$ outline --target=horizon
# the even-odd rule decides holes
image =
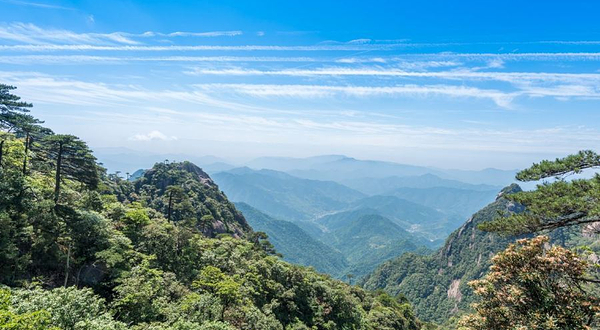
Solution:
[[[452,5],[439,0],[422,3],[356,2],[342,7],[330,2],[282,3],[271,1],[144,2],[42,1],[0,0],[0,82],[17,86],[15,93],[34,105],[33,114],[58,133],[73,132],[95,148],[121,148],[160,154],[209,155],[225,159],[246,160],[261,157],[304,157],[339,154],[354,158],[449,169],[521,169],[543,159],[554,159],[584,149],[596,149],[600,141],[600,29],[594,16],[600,4],[592,2],[572,3],[565,7],[560,2],[483,4],[472,0]]]
[[[120,147],[100,147],[91,149],[100,162],[103,166],[102,158],[109,156],[123,155],[149,157],[156,157],[155,163],[162,162],[158,158],[176,157],[177,158],[163,159],[172,162],[181,162],[188,161],[200,167],[210,165],[221,163],[234,166],[236,169],[241,168],[250,168],[254,170],[274,170],[270,168],[253,168],[247,165],[254,161],[265,159],[290,160],[302,160],[323,157],[338,157],[360,161],[370,161],[412,166],[419,167],[444,170],[475,171],[495,170],[506,171],[517,171],[520,169],[514,168],[501,168],[495,167],[473,168],[461,168],[441,167],[419,164],[404,163],[380,159],[370,159],[357,157],[341,154],[321,154],[304,157],[284,156],[263,156],[247,158],[228,158],[210,154],[202,155],[193,155],[182,153],[172,154],[174,153],[161,153],[141,151]],[[105,166],[109,172],[113,172],[118,171],[125,174],[124,168],[114,168],[114,166]],[[147,167],[136,168],[146,170],[152,168],[153,164],[148,163]],[[206,161],[197,161],[201,159],[206,159]],[[435,175],[430,173],[422,175]]]

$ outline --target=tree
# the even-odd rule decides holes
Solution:
[[[600,314],[600,301],[597,297],[597,285],[600,281],[586,277],[590,265],[575,253],[561,247],[548,247],[548,237],[541,236],[531,240],[520,240],[493,258],[493,265],[490,273],[483,280],[471,282],[476,294],[482,297],[482,301],[474,306],[477,313],[465,317],[461,322],[465,329],[588,329]],[[523,181],[535,181],[553,177],[555,181],[541,183],[534,191],[524,191],[504,197],[525,207],[526,211],[480,224],[481,229],[507,235],[532,233],[584,225],[597,232],[600,221],[600,175],[596,174],[590,179],[565,180],[567,176],[600,166],[600,155],[588,150],[553,161],[543,161],[517,174],[517,179]]]
[[[25,147],[23,160],[22,171],[24,176],[27,172],[28,156],[33,144],[35,139],[41,140],[46,136],[53,134],[53,133],[50,129],[39,126],[42,122],[29,115],[24,114],[19,116],[18,121],[15,122],[18,128],[17,136],[22,136],[24,139],[24,145]]]
[[[477,312],[461,319],[459,329],[470,330],[495,329],[499,330],[526,329],[555,330],[562,329],[590,329],[594,319],[600,312],[600,298],[581,289],[580,283],[587,269],[587,262],[573,252],[558,246],[548,247],[548,236],[540,236],[530,240],[524,239],[520,240],[495,256],[489,273],[481,280],[469,282],[476,294],[481,297],[481,301],[473,306]]]
[[[177,200],[182,198],[186,196],[185,195],[183,188],[179,186],[173,186],[173,185],[166,188],[166,194],[168,197],[167,219],[170,222],[172,218],[173,207],[173,203]]]
[[[221,320],[223,317],[225,310],[241,299],[241,294],[240,290],[242,284],[236,278],[223,273],[219,268],[212,266],[206,266],[200,273],[197,279],[192,283],[192,287],[215,295],[219,297],[224,307],[222,311]]]
[[[26,113],[31,110],[27,109],[32,107],[32,104],[25,102],[21,101],[19,96],[12,94],[11,95],[11,91],[16,89],[16,87],[3,84],[0,84],[0,128],[5,129],[11,131],[15,126],[15,121],[18,117],[18,115]]]
[[[85,142],[72,135],[49,135],[43,139],[43,149],[44,157],[55,164],[55,179],[54,200],[57,204],[60,196],[61,182],[64,179],[71,179],[82,183],[86,185],[90,188],[95,188],[99,182],[99,177],[95,158]]]
[[[31,116],[25,114],[32,106],[32,104],[21,101],[19,96],[10,93],[11,91],[16,89],[16,87],[3,84],[0,84],[0,128],[9,132],[14,131],[24,122],[33,122],[40,123]],[[0,142],[0,165],[1,167],[5,140],[3,138]]]
[[[253,232],[248,235],[247,239],[254,244],[254,246],[257,250],[262,251],[269,255],[276,255],[282,257],[282,255],[278,253],[275,248],[272,244],[268,239],[268,235],[264,232]]]
[[[544,182],[537,186],[537,190],[520,192],[506,196],[509,200],[525,206],[527,211],[481,224],[479,229],[506,234],[523,234],[579,225],[592,225],[600,223],[600,175],[596,173],[592,179],[577,179],[569,181],[564,179],[570,175],[580,173],[586,169],[600,168],[600,155],[590,150],[586,150],[570,156],[552,161],[545,160],[530,167],[518,173],[516,178],[521,181],[535,181],[550,178],[555,178],[554,182]]]

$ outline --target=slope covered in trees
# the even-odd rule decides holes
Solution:
[[[503,197],[521,190],[516,184],[503,189],[496,201],[474,214],[467,222],[448,237],[444,245],[435,254],[424,256],[408,253],[383,264],[363,280],[363,286],[369,290],[381,289],[394,294],[402,293],[414,304],[417,314],[423,319],[442,323],[460,310],[467,309],[474,298],[471,290],[467,284],[471,280],[479,278],[486,272],[490,265],[489,257],[505,248],[512,239],[503,238],[491,233],[486,233],[477,229],[478,225],[495,218],[499,212],[520,212],[522,208]]]
[[[462,329],[589,329],[597,325],[600,314],[597,297],[600,292],[598,277],[598,258],[600,247],[598,208],[600,174],[595,174],[589,179],[564,180],[567,175],[579,173],[583,170],[600,166],[600,156],[590,151],[585,151],[554,161],[544,161],[518,173],[517,178],[523,181],[533,181],[553,177],[553,182],[544,182],[531,191],[523,191],[515,184],[502,190],[496,201],[478,212],[448,238],[445,244],[437,253],[427,256],[407,254],[384,264],[363,280],[363,287],[370,289],[381,289],[394,294],[402,293],[412,302],[419,317],[444,324],[450,328],[458,326]],[[533,239],[515,239],[537,233],[547,234]],[[466,312],[475,312],[464,316],[457,325],[458,316]]]
[[[318,271],[334,275],[342,275],[349,264],[343,254],[335,250],[331,247],[316,239],[307,233],[297,225],[291,222],[275,219],[244,203],[236,203],[236,208],[242,212],[254,230],[267,233],[270,241],[285,260],[296,264],[314,267]]]
[[[407,301],[380,292],[370,293],[305,268],[281,261],[263,234],[252,231],[245,220],[207,175],[191,163],[158,164],[133,183],[105,173],[83,141],[71,136],[59,136],[46,129],[32,139],[18,132],[24,132],[19,122],[12,120],[23,113],[7,86],[0,85],[0,100],[2,120],[0,175],[0,328],[15,329],[177,329],[183,330],[276,329],[417,329],[421,326]]]

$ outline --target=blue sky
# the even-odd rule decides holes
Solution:
[[[57,132],[77,134],[96,148],[115,147],[151,152],[213,155],[237,161],[259,156],[309,156],[323,154],[345,154],[354,157],[432,166],[472,169],[488,167],[519,168],[545,157],[556,157],[585,148],[597,149],[600,144],[600,24],[597,19],[600,3],[595,1],[282,1],[60,1],[0,0],[0,82],[16,85],[21,96],[35,104],[34,113]]]

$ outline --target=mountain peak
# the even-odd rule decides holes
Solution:
[[[157,163],[140,178],[133,183],[138,194],[146,196],[146,202],[149,206],[171,218],[175,222],[182,221],[193,225],[203,232],[206,236],[213,237],[221,233],[228,233],[241,238],[252,230],[243,216],[228,199],[206,172],[194,164],[188,161],[173,163]],[[172,197],[169,192],[169,187],[176,186],[181,189],[184,197],[174,198],[186,200],[180,205],[174,205],[173,210],[168,206]]]
[[[514,183],[502,189],[498,194],[496,198],[496,200],[497,200],[505,195],[517,193],[522,191],[522,189],[518,184]]]

